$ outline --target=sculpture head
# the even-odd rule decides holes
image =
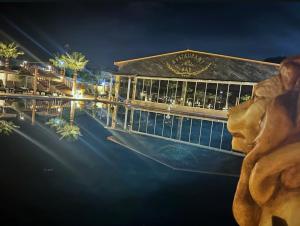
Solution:
[[[272,225],[271,219],[281,219],[289,226],[300,225],[300,220],[298,216],[300,209],[300,56],[288,58],[281,63],[278,75],[259,83],[255,86],[252,99],[229,110],[228,117],[228,130],[233,135],[232,144],[233,149],[239,151],[244,152],[246,156],[243,162],[240,178],[237,188],[233,206],[234,215],[236,219],[241,226],[263,225]]]
[[[254,88],[253,97],[249,100],[229,110],[228,117],[228,131],[233,135],[232,145],[233,149],[242,152],[247,153],[255,149],[266,152],[280,145],[295,136],[295,134],[299,132],[299,122],[298,112],[300,109],[300,99],[298,105],[298,95],[300,91],[300,57],[293,57],[283,61],[280,66],[280,74],[257,84]]]

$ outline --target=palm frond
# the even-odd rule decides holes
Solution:
[[[76,140],[80,137],[78,136],[82,136],[81,132],[79,127],[75,125],[66,124],[58,129],[57,128],[57,132],[60,136],[60,140],[64,139],[75,140]]]
[[[88,61],[82,53],[78,52],[74,52],[70,54],[68,53],[67,53],[61,56],[61,59],[66,63],[66,67],[74,71],[79,71],[83,70],[86,65],[88,62]]]
[[[16,125],[11,121],[1,120],[0,120],[0,134],[6,135],[10,135],[14,130],[15,129],[20,127]]]
[[[8,44],[1,42],[0,45],[0,56],[6,58],[16,58],[20,55],[22,55],[25,53],[23,52],[18,50],[18,49],[17,45],[13,42]]]

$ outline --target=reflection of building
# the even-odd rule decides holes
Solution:
[[[169,106],[179,111],[196,112],[226,118],[227,109],[250,98],[252,94],[253,87],[257,82],[276,74],[279,65],[276,64],[239,58],[188,50],[182,51],[123,61],[115,62],[119,69],[115,76],[115,86],[110,96],[118,101],[129,101],[133,104],[149,107],[161,108],[165,109]]]
[[[134,134],[138,134],[150,136],[176,142],[202,147],[213,150],[222,151],[228,153],[232,153],[231,148],[231,136],[227,129],[226,120],[221,120],[194,116],[177,113],[170,113],[166,111],[147,110],[142,108],[129,107],[122,105],[117,106],[113,105],[113,113],[111,116],[111,120],[108,120],[107,125],[112,128],[118,130],[127,131]]]

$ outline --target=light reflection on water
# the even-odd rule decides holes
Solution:
[[[67,146],[77,150],[79,142],[83,148],[78,156],[73,155],[72,159],[80,157],[80,162],[89,164],[87,158],[82,151],[88,149],[104,162],[114,165],[113,159],[108,158],[104,152],[111,152],[106,143],[112,142],[125,147],[127,151],[133,151],[172,169],[229,176],[238,176],[242,157],[231,152],[231,139],[224,122],[216,122],[198,118],[192,118],[188,116],[181,116],[141,109],[134,109],[121,105],[117,106],[97,102],[84,102],[60,100],[33,100],[29,99],[21,100],[7,99],[0,101],[1,112],[0,121],[12,123],[3,125],[6,130],[0,128],[1,135],[10,134],[14,131],[36,145],[36,146],[74,172],[76,167],[71,167],[69,159],[60,155],[59,150],[60,145]],[[39,129],[43,131],[44,138],[49,136],[49,140],[56,140],[55,148],[51,142],[40,143],[41,132],[34,135],[31,134]],[[105,132],[106,136],[101,136]]]
[[[90,102],[74,102],[72,111],[70,102],[61,100],[51,101],[0,99],[1,120],[12,122],[19,128],[13,128],[9,135],[0,134],[0,166],[1,190],[4,195],[1,200],[4,207],[1,220],[12,222],[8,225],[49,225],[140,225],[174,226],[189,225],[235,225],[231,210],[233,196],[238,178],[232,176],[237,175],[240,167],[241,157],[223,152],[204,148],[192,143],[195,137],[182,134],[183,138],[191,137],[191,143],[178,142],[174,139],[165,139],[171,134],[170,125],[177,118],[170,114],[169,122],[162,124],[156,123],[157,132],[164,132],[155,136],[150,135],[155,123],[150,116],[140,124],[140,131],[147,130],[148,134],[136,132],[129,113],[125,124],[125,114],[114,112],[119,107]],[[62,137],[56,129],[64,125],[73,125],[78,127],[82,136]],[[181,134],[173,127],[174,138]],[[212,205],[212,200],[218,200],[217,205]],[[148,115],[145,108],[141,114]],[[183,134],[190,130],[183,129]],[[190,122],[186,118],[183,123]],[[168,130],[162,130],[162,125]],[[196,127],[192,127],[192,134]],[[194,125],[199,126],[199,121]],[[113,123],[116,128],[111,128]],[[120,105],[119,109],[125,108]]]

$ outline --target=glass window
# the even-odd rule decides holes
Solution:
[[[137,79],[136,90],[136,94],[135,99],[138,100],[142,100],[143,94],[143,79]]]
[[[167,103],[170,104],[175,104],[176,94],[177,81],[169,81],[168,90],[168,96]]]
[[[218,110],[227,110],[227,108],[228,108],[226,103],[228,87],[228,84],[219,84],[218,87],[217,96],[215,105],[215,109]]]
[[[160,82],[159,80],[152,80],[152,84],[151,95],[151,101],[153,102],[157,102],[158,100],[158,93]]]
[[[187,85],[186,98],[185,105],[188,106],[192,107],[194,102],[194,98],[195,90],[196,82],[188,82]]]
[[[239,97],[240,85],[230,84],[229,89],[228,104],[228,108],[235,106],[239,103]]]
[[[204,98],[205,94],[206,83],[198,82],[197,84],[195,98],[194,106],[197,107],[203,107],[204,102]]]
[[[161,80],[160,83],[159,97],[158,102],[161,103],[166,103],[167,99],[167,93],[168,81],[166,80]]]
[[[123,101],[127,98],[128,82],[128,78],[126,77],[121,77],[120,82],[119,96],[119,100],[122,101]]]
[[[151,101],[151,99],[152,99],[150,95],[151,91],[151,81],[153,80],[148,79],[144,79],[144,86],[143,93],[145,102],[146,101]]]
[[[177,85],[177,89],[176,96],[175,104],[180,105],[181,105],[183,101],[182,92],[183,85],[183,81],[178,81]]]
[[[241,93],[239,103],[242,103],[250,99],[251,99],[253,86],[247,85],[242,85],[241,89]]]
[[[213,83],[208,83],[207,86],[206,94],[205,99],[205,108],[212,109],[213,109],[215,104],[215,100],[216,94],[217,84]]]

